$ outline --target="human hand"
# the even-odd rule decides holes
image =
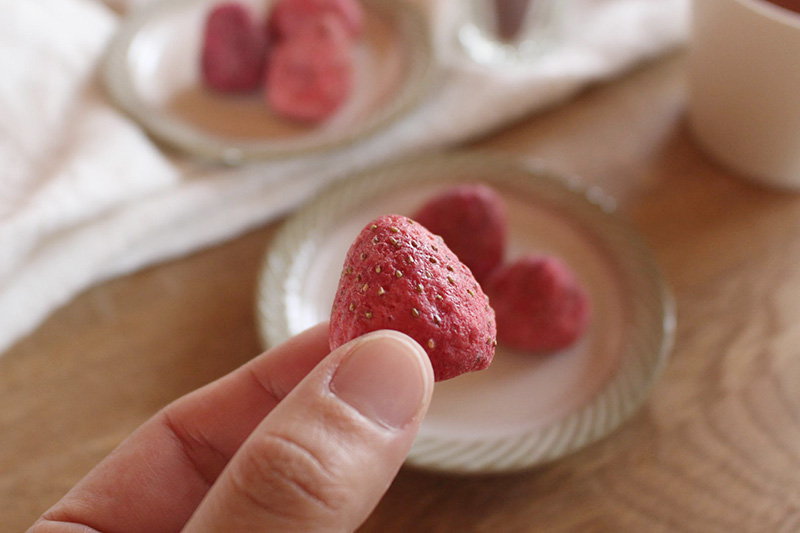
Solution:
[[[422,348],[407,336],[391,331],[379,331],[361,337],[329,353],[326,322],[257,357],[230,374],[171,403],[132,434],[31,527],[28,533],[111,531],[127,532],[210,531],[352,531],[358,527],[375,507],[404,461],[430,401],[434,380],[429,360]]]

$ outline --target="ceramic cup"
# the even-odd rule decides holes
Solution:
[[[697,141],[712,157],[741,175],[764,184],[785,189],[800,190],[800,13],[779,6],[766,0],[695,0],[693,8],[693,26],[689,57],[690,71],[689,85],[690,91],[689,116],[690,126]]]

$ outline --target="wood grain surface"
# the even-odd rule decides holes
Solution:
[[[618,198],[620,210],[650,242],[677,300],[678,326],[673,356],[645,407],[620,429],[601,442],[550,465],[512,475],[457,477],[404,469],[361,531],[388,532],[787,532],[800,530],[800,196],[765,190],[735,177],[706,158],[695,146],[686,127],[685,58],[677,54],[585,92],[568,103],[476,141],[473,146],[522,157],[541,158],[558,170],[574,173]],[[0,358],[0,531],[22,531],[137,426],[171,400],[229,371],[259,352],[253,309],[256,273],[277,225],[270,225],[215,248],[94,287],[51,316],[43,326]]]

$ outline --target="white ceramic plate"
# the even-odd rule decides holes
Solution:
[[[223,0],[163,0],[151,3],[126,18],[109,47],[104,67],[104,77],[109,93],[116,103],[136,119],[155,137],[169,145],[200,157],[234,164],[245,160],[285,158],[336,148],[354,142],[391,123],[416,105],[427,89],[432,77],[432,57],[431,38],[427,20],[412,3],[393,0],[360,0],[365,9],[365,30],[354,51],[354,89],[348,100],[333,116],[319,124],[303,125],[277,116],[270,111],[260,91],[242,96],[216,94],[203,87],[199,70],[202,35],[205,18],[210,9]],[[251,5],[256,13],[266,13],[275,0],[240,0]]]
[[[449,154],[403,162],[375,169],[332,186],[288,220],[272,243],[261,272],[257,297],[258,320],[264,346],[275,345],[328,317],[346,251],[361,228],[374,217],[390,213],[410,215],[432,195],[459,182],[482,182],[495,188],[506,202],[509,218],[509,259],[532,250],[558,254],[572,267],[592,298],[592,316],[589,330],[574,347],[548,356],[514,352],[499,346],[490,369],[436,384],[433,401],[407,462],[413,466],[459,473],[511,471],[550,461],[596,441],[616,428],[641,405],[665,362],[671,346],[674,315],[670,297],[650,251],[633,229],[613,213],[612,202],[596,188],[584,190],[575,179],[563,178],[511,160],[480,154]]]

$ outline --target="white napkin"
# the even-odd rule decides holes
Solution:
[[[531,68],[499,71],[474,64],[458,49],[452,36],[454,13],[463,8],[464,0],[435,0],[427,5],[435,35],[437,55],[442,71],[441,81],[416,111],[374,137],[342,151],[298,160],[223,169],[166,156],[136,125],[108,104],[96,72],[104,47],[120,22],[118,12],[139,0],[41,0],[0,0],[0,219],[0,353],[79,292],[97,282],[228,239],[292,210],[330,181],[362,167],[416,151],[454,145],[544,107],[565,100],[590,83],[610,78],[637,63],[682,44],[687,37],[688,0],[572,0],[561,44]]]

